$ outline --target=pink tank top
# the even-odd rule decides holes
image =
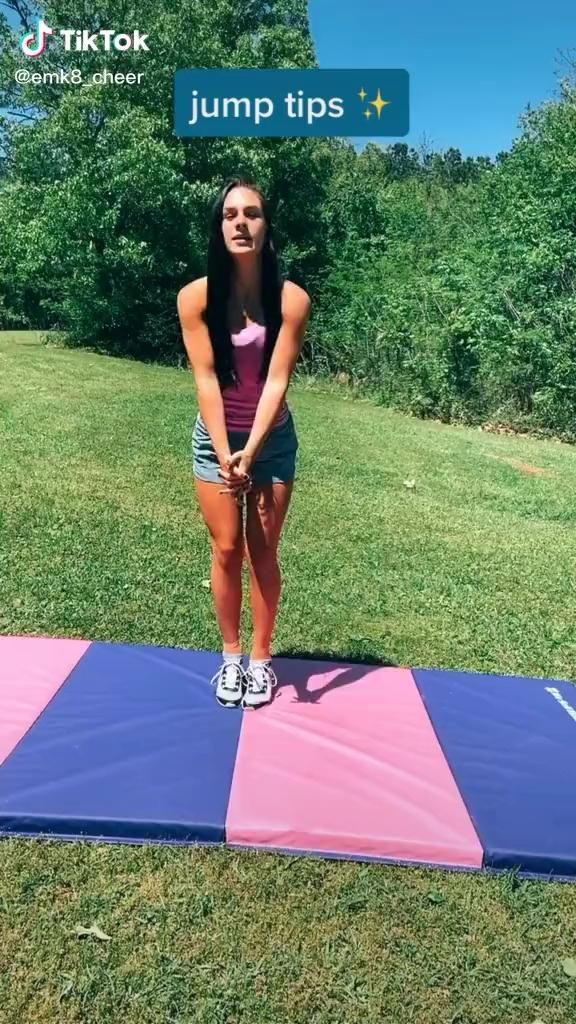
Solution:
[[[259,401],[265,382],[259,379],[259,373],[262,361],[266,336],[266,326],[252,323],[244,328],[240,332],[231,334],[238,383],[222,389],[226,425],[228,430],[251,431]],[[289,416],[289,408],[285,399],[273,424],[273,428],[286,422]]]

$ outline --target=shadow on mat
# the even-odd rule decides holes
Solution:
[[[337,655],[333,652],[288,650],[279,650],[273,654],[275,664],[280,659],[288,661],[299,661],[300,664],[288,666],[277,666],[276,671],[278,680],[277,697],[281,696],[280,691],[286,687],[293,686],[296,692],[295,702],[318,703],[327,692],[352,684],[366,676],[368,668],[381,667],[398,667],[394,662],[370,656],[360,656],[354,653],[343,651]],[[317,672],[328,671],[343,663],[349,663],[347,667],[323,686],[312,690],[308,688],[309,681]]]

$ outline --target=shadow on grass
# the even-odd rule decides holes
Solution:
[[[396,663],[369,655],[359,655],[352,651],[342,651],[337,657],[334,652],[287,650],[278,650],[273,656],[278,678],[278,697],[284,687],[293,686],[296,693],[295,702],[318,703],[327,692],[352,684],[365,677],[368,673],[369,668],[380,667],[398,667]],[[342,665],[342,670],[324,685],[310,690],[308,685],[311,679],[322,673],[332,671]],[[277,664],[281,660],[289,663],[285,665]]]

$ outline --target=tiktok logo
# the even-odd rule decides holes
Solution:
[[[36,57],[42,54],[46,48],[46,41],[49,35],[54,34],[56,30],[50,27],[43,19],[38,20],[38,27],[36,32],[32,32],[22,37],[21,42],[21,47],[25,55],[31,57]]]
[[[38,30],[22,37],[20,45],[25,55],[31,57],[40,56],[46,49],[47,37],[56,33],[63,38],[63,49],[67,52],[88,52],[102,50],[110,53],[112,49],[121,52],[131,49],[135,51],[143,50],[149,51],[147,43],[148,35],[136,30],[130,34],[108,29],[101,29],[96,32],[68,28],[56,30],[48,25],[44,20],[40,19],[38,23]]]

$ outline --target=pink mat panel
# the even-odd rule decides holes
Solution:
[[[409,668],[389,668],[277,659],[277,674],[284,681],[271,705],[244,714],[226,822],[227,843],[355,856],[371,856],[413,862],[473,867],[482,866],[483,850],[431,724]]]
[[[0,636],[0,765],[4,762],[43,711],[90,645],[91,641],[44,637]]]

